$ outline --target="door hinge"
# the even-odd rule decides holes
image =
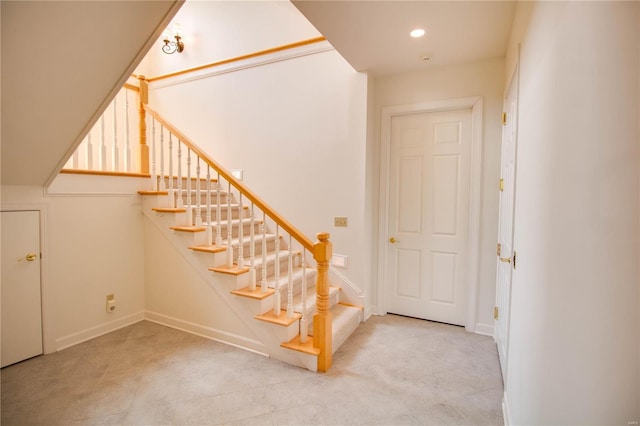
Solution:
[[[494,320],[498,320],[499,316],[499,309],[498,307],[494,307]]]
[[[513,252],[513,259],[512,263],[513,265],[513,269],[516,269],[516,256],[517,254],[515,250]]]
[[[502,192],[504,189],[504,180],[505,179],[501,178],[499,180],[499,190]]]
[[[501,244],[499,243],[497,243],[497,248],[496,252],[498,257],[502,256],[501,255]]]
[[[507,121],[507,114],[508,113],[504,112],[502,114],[502,124],[505,125],[506,125]]]

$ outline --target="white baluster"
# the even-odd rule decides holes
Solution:
[[[237,264],[238,268],[243,268],[244,264],[243,231],[243,214],[242,216],[243,208],[243,197],[241,192],[239,190],[239,213],[240,211],[238,226],[238,255]]]
[[[274,314],[276,317],[280,316],[281,310],[281,302],[280,285],[279,280],[280,276],[279,253],[280,248],[279,237],[279,224],[276,223],[275,246],[275,260],[274,273],[275,277],[274,286],[275,291],[274,298]]]
[[[221,202],[221,192],[220,175],[221,174],[217,173],[216,188],[216,235],[215,244],[218,248],[222,246],[222,240],[221,219],[221,211],[222,207]]]
[[[293,259],[292,242],[292,238],[290,234],[289,237],[288,263],[288,282],[287,305],[287,318],[293,318],[294,313],[293,308]]]
[[[72,168],[74,169],[78,169],[79,167],[79,150],[80,146],[75,150],[73,155],[72,158]],[[84,144],[86,140],[81,143]]]
[[[250,290],[254,291],[256,288],[256,280],[255,257],[255,227],[254,208],[254,204],[255,203],[251,202],[250,213],[250,276]]]
[[[186,204],[185,206],[187,219],[187,226],[193,226],[193,212],[191,202],[192,202],[191,193],[191,148],[187,146],[187,160],[186,164],[187,168],[186,195]]]
[[[267,248],[266,239],[266,215],[263,210],[261,229],[262,237],[262,252],[261,250],[262,257],[261,280],[261,289],[263,293],[267,292],[268,287],[267,276],[267,253],[266,246]]]
[[[175,205],[175,195],[173,177],[173,147],[172,134],[170,131],[169,133],[168,154],[169,166],[167,174],[168,176],[168,190],[169,206],[173,208]]]
[[[88,141],[87,145],[86,160],[87,170],[93,170],[93,151],[92,136],[90,131],[87,137],[87,141]]]
[[[113,129],[112,140],[113,144],[112,149],[112,170],[119,171],[119,156],[118,141],[117,136],[118,138],[117,123],[117,95],[113,100]]]
[[[161,132],[160,133],[160,178],[159,191],[166,191],[166,186],[164,168],[164,127],[162,124],[160,127]]]
[[[129,110],[128,91],[129,90],[125,89],[125,123],[124,134],[125,144],[124,161],[125,171],[130,172],[131,170],[131,153],[129,137]]]
[[[196,167],[196,209],[195,226],[202,226],[201,207],[201,192],[200,169],[200,158],[201,157],[197,156]]]
[[[213,242],[212,227],[211,220],[212,222],[211,209],[211,184],[210,167],[207,163],[207,170],[206,177],[207,181],[206,192],[206,219],[205,217],[206,223],[206,236],[205,234],[206,241],[206,245],[211,245]]]
[[[231,184],[232,183],[228,182],[227,207],[227,240],[226,264],[229,268],[233,267],[233,257],[232,234],[232,221],[231,198]]]
[[[100,120],[100,130],[101,134],[100,147],[100,170],[106,170],[107,166],[107,152],[105,142],[105,119],[103,113]]]
[[[178,138],[177,160],[177,164],[178,172],[177,179],[176,208],[183,208],[184,206],[182,184],[182,150],[181,146],[182,146],[181,142]]]
[[[301,263],[302,273],[302,290],[301,294],[302,302],[302,316],[300,320],[300,342],[305,343],[307,339],[308,333],[308,329],[306,313],[307,304],[307,292],[306,269],[306,248],[303,248]]]
[[[156,156],[157,152],[156,147],[155,118],[152,117],[152,130],[151,161],[151,174],[152,190],[157,191],[159,190],[158,179],[156,169]]]

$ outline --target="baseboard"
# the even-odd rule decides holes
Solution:
[[[84,342],[125,327],[143,320],[144,318],[144,312],[141,311],[94,327],[66,336],[56,340],[56,352]]]
[[[264,346],[261,342],[231,333],[194,323],[151,311],[144,311],[144,319],[152,322],[202,337],[245,350],[264,356],[268,356],[264,350]]]
[[[508,405],[508,403],[507,396],[506,391],[503,396],[502,404],[503,418],[504,424],[505,426],[509,426],[511,423]]]
[[[476,323],[475,332],[477,334],[485,335],[493,337],[494,335],[494,326],[492,325],[480,323]]]

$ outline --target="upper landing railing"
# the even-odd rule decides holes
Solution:
[[[262,268],[260,287],[262,291],[267,292],[266,229],[269,222],[275,229],[275,265],[279,264],[280,237],[288,248],[289,266],[286,316],[293,318],[292,268],[295,245],[301,248],[300,265],[304,270],[307,252],[312,253],[318,271],[316,285],[316,311],[313,317],[313,347],[319,350],[318,371],[327,371],[331,365],[332,345],[328,271],[332,248],[328,233],[318,233],[318,241],[314,243],[228,171],[211,158],[182,132],[148,106],[148,85],[151,80],[137,75],[139,86],[126,84],[67,163],[63,173],[80,173],[143,176],[151,177],[151,191],[167,193],[171,207],[185,208],[188,225],[206,229],[207,243],[227,249],[227,267],[246,268],[251,275],[249,282],[252,291],[256,289],[256,256],[254,243],[260,236],[255,235],[254,222],[261,223],[262,241]],[[238,239],[232,237],[233,218],[231,206],[232,196],[236,197],[240,213],[245,205],[249,209],[250,233],[249,253],[244,253],[242,216],[238,216]],[[322,41],[323,37],[239,57],[238,61]],[[274,284],[275,289],[274,316],[280,316],[279,268],[275,268]],[[300,324],[300,340],[303,344],[307,338],[307,320],[305,306]],[[223,220],[220,213],[226,210],[226,238],[223,234]],[[227,60],[194,69],[198,70],[234,61]],[[226,205],[221,200],[226,191]],[[302,304],[307,300],[303,293]],[[307,291],[304,283],[301,291]]]

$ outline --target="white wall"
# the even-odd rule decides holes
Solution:
[[[269,62],[218,75],[189,80],[191,76],[155,82],[150,84],[150,105],[187,135],[227,169],[243,169],[245,184],[314,241],[317,232],[330,232],[335,253],[348,256],[348,268],[339,270],[359,293],[366,288],[365,273],[368,269],[368,249],[365,245],[365,184],[367,101],[367,75],[355,72],[327,43],[300,50],[304,56],[283,60],[279,54],[266,58]],[[236,49],[262,49],[318,36],[316,31],[289,2],[239,2],[216,9],[217,4],[187,3],[174,20],[189,20],[194,28],[207,28],[210,19],[230,19],[240,26],[243,22],[240,12],[244,12],[248,25],[257,20],[272,22],[266,27],[262,23],[252,35],[255,45],[239,44]],[[333,216],[347,216],[349,225],[345,228],[334,228]],[[149,74],[153,76],[168,70],[150,60]],[[211,49],[199,53],[195,45],[193,54],[204,62]],[[244,50],[233,55],[252,53]]]
[[[139,179],[59,175],[46,195],[42,187],[24,186],[1,186],[2,209],[41,209],[43,221],[41,240],[43,246],[42,275],[46,351],[54,351],[142,319],[144,308],[144,252],[142,218],[138,197],[135,193],[141,183]],[[115,294],[118,309],[112,313],[106,313],[105,300],[106,294]]]
[[[481,199],[481,218],[477,313],[474,321],[478,331],[490,334],[493,332],[493,309],[495,302],[495,247],[497,235],[498,198],[497,184],[500,170],[501,116],[502,106],[504,58],[496,58],[475,63],[429,69],[424,71],[377,78],[375,84],[375,119],[376,146],[372,147],[375,154],[373,169],[376,175],[372,175],[374,216],[373,223],[378,224],[378,205],[380,157],[380,120],[382,107],[475,96],[482,96],[484,106]],[[376,290],[373,294],[373,305],[377,304]],[[374,288],[383,284],[374,280]],[[379,241],[376,235],[373,241]],[[372,231],[377,235],[377,228]]]
[[[509,354],[505,399],[511,424],[624,424],[638,420],[638,320],[639,197],[638,170],[639,63],[638,4],[617,2],[518,3],[507,63],[509,75],[515,61],[515,48],[521,43],[521,60],[515,226],[515,248],[518,254],[518,266],[513,275]]]
[[[289,1],[277,0],[273,1],[187,1],[181,8],[167,28],[171,31],[177,22],[182,28],[185,47],[183,53],[166,54],[161,51],[162,37],[158,39],[138,68],[136,72],[148,76],[156,76],[180,70],[194,67],[320,36],[320,34]]]

